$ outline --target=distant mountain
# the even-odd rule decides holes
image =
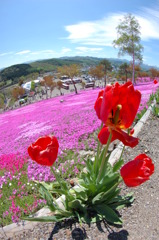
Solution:
[[[142,69],[146,71],[147,71],[152,68],[154,68],[158,70],[159,70],[159,67],[155,66],[152,66],[145,64],[142,63],[140,66],[141,66],[141,70]]]
[[[77,56],[73,57],[63,57],[60,59],[74,61],[74,62],[78,62],[84,65],[96,65],[100,63],[101,61],[105,59],[106,58],[100,58],[87,56],[85,57],[80,56]],[[124,62],[128,62],[128,61],[124,59],[124,60],[113,58],[107,58],[107,60],[109,60],[112,64],[119,65],[123,63]]]
[[[56,58],[41,60],[36,61],[25,64],[18,64],[5,68],[0,71],[0,81],[6,81],[10,79],[14,82],[18,80],[21,76],[26,76],[32,73],[43,73],[47,72],[54,71],[60,66],[66,65],[77,64],[81,65],[81,67],[85,67],[98,65],[104,58],[100,58],[88,56],[84,57],[80,56],[69,57],[65,56],[67,57]],[[114,58],[107,58],[115,68],[118,68],[121,64],[125,62],[130,63],[130,61],[124,59]],[[141,68],[145,71],[146,71],[155,66],[150,66],[145,64],[141,64]]]
[[[80,62],[84,64],[95,65],[95,64],[99,64],[104,58],[90,57],[91,56],[81,57],[82,56],[69,57],[65,56],[67,57],[62,57],[59,59],[68,60],[74,61],[76,62]],[[130,61],[125,59],[115,58],[106,58],[106,59],[110,61],[112,65],[119,66],[123,63],[127,63],[130,64]],[[151,68],[155,68],[159,70],[159,68],[155,66],[151,66],[146,64],[141,63],[143,64],[140,65],[143,70],[147,71]]]

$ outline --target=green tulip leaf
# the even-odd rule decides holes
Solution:
[[[125,196],[117,196],[109,202],[110,206],[114,209],[120,209],[124,207],[132,204],[134,200],[133,193],[130,193]]]
[[[102,200],[100,199],[104,199],[102,198],[104,193],[105,192],[101,192],[95,196],[92,200],[92,204],[95,204],[100,202]]]
[[[33,218],[35,217],[24,217],[23,220],[31,221],[40,222],[58,222],[66,219],[65,215],[63,218],[61,215],[56,215],[58,216],[54,215],[56,216],[49,216],[37,217]]]
[[[106,196],[105,194],[103,197],[103,202],[108,203],[117,196],[118,196],[121,190],[122,189],[117,189],[115,185],[115,191],[113,188],[110,192],[109,190],[109,194],[108,192]]]
[[[75,194],[76,194],[76,198],[81,199],[85,201],[89,198],[88,197],[87,194],[86,189],[82,188],[78,187],[80,188],[74,188]]]
[[[111,188],[112,186],[118,182],[119,182],[120,174],[118,173],[111,173],[103,177],[99,183],[99,189],[106,189],[106,190]]]
[[[124,161],[123,159],[119,159],[114,165],[113,168],[113,172],[114,172],[118,171],[121,167],[123,165]]]
[[[56,209],[56,205],[53,204],[53,200],[54,200],[52,196],[48,190],[42,185],[41,184],[39,191],[43,198],[46,200],[47,204],[51,211],[55,211]]]
[[[111,189],[110,187],[106,192],[102,192],[95,196],[92,200],[92,204],[96,204],[103,203],[103,202],[107,203],[112,199],[118,195],[120,191],[120,189],[117,189],[118,185],[118,181],[116,184],[116,181],[112,187],[111,185]]]
[[[71,216],[75,216],[74,215],[72,211],[62,210],[64,209],[58,209],[56,212],[55,216],[61,216],[63,219],[63,217],[68,218],[73,217]]]
[[[87,215],[89,214],[85,215],[81,218],[82,222],[84,222],[88,224],[93,223],[94,223],[98,222],[102,220],[102,216],[98,214],[95,215],[97,216],[91,217]]]
[[[77,199],[74,200],[68,203],[68,207],[77,211],[79,209],[81,212],[85,213],[86,211],[86,206],[83,204],[81,203],[83,202]]]
[[[44,186],[46,189],[50,191],[54,189],[60,188],[60,184],[59,183],[55,181],[55,182],[48,183],[44,182],[40,182],[39,184]]]
[[[101,205],[96,205],[95,208],[97,212],[105,218],[107,222],[114,224],[122,225],[122,221],[121,220],[112,208],[111,208],[105,204],[99,204]]]
[[[87,172],[90,172],[88,173],[93,174],[94,173],[93,162],[92,160],[88,159],[87,158],[86,164]]]

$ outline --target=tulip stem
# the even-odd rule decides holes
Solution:
[[[97,156],[96,154],[97,159],[98,159],[100,148],[100,142],[98,140],[97,152]]]
[[[99,139],[98,141],[97,154],[97,160],[98,158],[101,145]],[[99,132],[100,132],[103,127],[103,123],[101,123],[101,126]]]
[[[60,179],[60,177],[56,171],[54,170],[52,166],[51,165],[51,170],[55,177],[57,182],[58,182],[60,186],[62,191],[64,192],[62,193],[66,196],[64,197],[69,197],[69,194],[67,186],[64,184],[63,185],[64,181],[61,177]]]
[[[120,157],[121,160],[124,150],[125,150],[125,145],[124,144]]]
[[[55,177],[57,182],[58,182],[61,187],[62,189],[63,187],[61,183],[60,177],[59,176],[53,168],[52,166],[50,167],[52,172]]]
[[[104,152],[101,164],[98,176],[97,181],[98,182],[101,176],[101,172],[102,173],[105,162],[105,160],[108,150],[109,146],[111,142],[112,137],[112,133],[110,133],[106,146]]]
[[[94,163],[94,168],[95,172],[97,172],[98,164],[99,152],[100,154],[101,146],[102,146],[99,140],[98,141],[97,152]],[[99,135],[99,133],[103,127],[103,123],[102,122],[98,133]]]

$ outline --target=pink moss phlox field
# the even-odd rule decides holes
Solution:
[[[80,93],[76,95],[74,93],[45,100],[32,104],[4,113],[0,115],[0,130],[1,134],[0,143],[0,167],[4,161],[4,156],[10,156],[19,153],[23,156],[27,156],[27,147],[39,137],[44,135],[53,134],[58,138],[60,148],[59,155],[66,149],[76,149],[76,152],[85,148],[84,141],[90,133],[93,133],[101,124],[96,115],[94,109],[94,104],[100,88],[78,92]],[[29,160],[28,163],[28,178],[31,179],[50,181],[54,180],[54,178],[50,173],[50,169],[36,164]],[[141,105],[138,111],[140,111],[145,107],[151,93],[154,93],[159,86],[159,84],[154,84],[152,80],[151,82],[138,83],[134,88],[141,91],[142,95]],[[96,144],[92,141],[89,146],[92,147]],[[80,144],[78,140],[82,140]]]
[[[99,127],[100,123],[97,118],[93,108],[96,97],[98,93],[99,89],[95,90],[92,90],[79,93],[78,95],[72,94],[41,101],[18,109],[1,114],[0,123],[1,138],[0,139],[0,155],[14,153],[19,152],[23,154],[27,152],[27,147],[33,142],[40,136],[52,133],[58,138],[59,143],[60,147],[60,151],[67,149],[78,148],[78,140],[82,135],[91,133]],[[63,102],[59,101],[63,99]]]
[[[138,83],[135,87],[135,89],[138,89],[142,94],[141,104],[138,110],[139,113],[145,106],[147,109],[147,106],[148,108],[147,103],[151,94],[156,92],[159,87],[159,83],[155,84],[154,83],[154,82],[149,80],[151,79],[147,77],[147,82]],[[155,78],[158,80],[159,80],[159,78]]]
[[[13,174],[23,168],[24,164],[27,162],[26,158],[27,157],[23,155],[18,153],[14,154],[13,153],[11,154],[5,154],[0,156],[0,170],[6,169],[5,170],[12,172],[12,174]]]

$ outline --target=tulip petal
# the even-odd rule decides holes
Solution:
[[[51,137],[50,136],[47,136],[43,137],[39,137],[35,143],[32,145],[36,146],[40,146],[42,149],[46,149],[47,145],[51,143]]]
[[[101,130],[98,135],[98,138],[102,145],[103,144],[107,144],[108,139],[110,134],[110,130],[112,134],[112,137],[111,142],[113,142],[113,141],[118,139],[119,140],[126,146],[132,147],[132,148],[136,146],[138,143],[138,138],[136,138],[127,134],[126,132],[119,130],[121,129],[111,130],[110,129],[110,128],[106,126],[104,126]]]
[[[114,129],[116,130],[112,130],[112,141],[116,140],[117,139],[121,141],[125,146],[128,146],[133,148],[134,147],[138,144],[139,141],[138,138],[136,138],[127,134],[127,133],[119,129]]]
[[[147,177],[143,178],[137,177],[135,178],[128,178],[124,179],[124,183],[129,187],[135,187],[140,185],[150,179],[148,178],[150,177],[145,178]]]
[[[98,138],[102,145],[103,144],[104,145],[105,143],[106,145],[110,134],[109,128],[105,126],[101,129],[101,130],[98,135]]]
[[[99,119],[100,119],[100,114],[101,106],[103,98],[104,97],[99,97],[96,101],[94,107],[94,108]]]

